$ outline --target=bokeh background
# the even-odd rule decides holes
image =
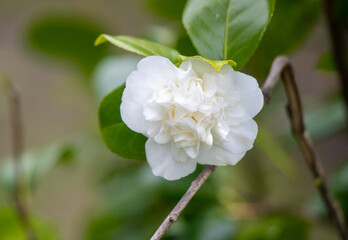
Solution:
[[[153,175],[145,162],[122,159],[111,153],[104,144],[98,131],[98,105],[103,96],[124,82],[127,76],[135,67],[140,58],[117,49],[111,45],[93,46],[93,42],[100,33],[129,35],[146,38],[178,49],[182,54],[191,55],[196,54],[184,30],[180,20],[185,0],[100,0],[46,1],[0,0],[0,74],[7,76],[20,85],[21,91],[25,148],[22,168],[36,230],[41,239],[93,240],[130,239],[148,239],[182,195],[199,171],[184,179],[172,183]],[[259,134],[254,147],[238,165],[218,168],[185,210],[183,214],[166,235],[166,239],[185,239],[214,240],[234,239],[238,240],[289,239],[335,240],[339,238],[317,194],[310,175],[297,146],[292,137],[285,110],[284,90],[280,86],[275,89],[271,102],[258,116]],[[256,77],[261,85],[267,75],[272,60],[279,54],[287,54],[293,63],[305,111],[306,124],[333,191],[348,217],[348,141],[345,106],[340,93],[340,86],[332,57],[329,33],[321,2],[316,0],[278,0],[274,16],[258,50],[243,71]],[[23,232],[11,205],[10,193],[13,189],[13,176],[10,162],[11,142],[8,99],[5,90],[1,88],[0,104],[0,239],[12,240],[23,239]],[[347,7],[343,1],[337,12],[343,20],[348,16]]]

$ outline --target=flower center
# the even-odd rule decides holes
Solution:
[[[193,70],[185,71],[180,70],[184,73],[181,77],[164,81],[163,85],[156,89],[148,102],[144,106],[144,115],[149,124],[151,130],[147,133],[159,144],[164,144],[172,141],[177,148],[182,148],[190,158],[197,158],[201,142],[210,148],[213,144],[214,138],[225,139],[229,131],[224,112],[225,107],[229,104],[224,100],[225,90],[218,88],[216,80],[213,76],[206,74],[203,76],[198,76]]]

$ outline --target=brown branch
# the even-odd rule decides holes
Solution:
[[[16,211],[18,215],[20,221],[26,234],[28,240],[36,240],[37,238],[34,229],[31,224],[30,218],[27,207],[25,196],[25,189],[22,177],[21,170],[22,161],[23,145],[23,135],[21,119],[20,102],[20,98],[19,89],[17,85],[8,79],[5,79],[8,90],[8,94],[10,105],[10,121],[11,125],[12,145],[12,150],[14,170],[14,184],[13,199]]]
[[[216,166],[207,165],[205,168],[191,184],[189,188],[174,208],[162,223],[152,237],[151,240],[157,240],[161,239],[166,232],[170,227],[177,219],[181,212],[185,209],[189,202],[196,193],[204,183],[211,174],[216,168]]]
[[[347,231],[342,212],[340,206],[336,203],[331,194],[325,181],[322,167],[320,162],[316,156],[310,139],[304,125],[303,114],[299,93],[296,84],[292,67],[288,58],[284,57],[277,57],[273,63],[269,74],[262,88],[266,103],[270,100],[271,94],[273,89],[281,77],[283,81],[288,101],[287,110],[291,124],[292,132],[300,148],[313,177],[316,186],[327,208],[330,215],[334,221],[338,230],[342,240],[347,240]]]
[[[323,0],[324,9],[328,25],[331,41],[333,57],[336,65],[341,86],[341,90],[343,98],[345,102],[346,110],[347,120],[348,122],[348,60],[346,56],[348,49],[346,35],[345,37],[344,23],[339,21],[335,15],[335,8],[336,0]]]

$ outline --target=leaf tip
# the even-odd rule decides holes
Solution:
[[[110,37],[106,34],[101,34],[101,36],[100,34],[96,40],[95,39],[94,46],[98,46],[106,42],[108,37]]]

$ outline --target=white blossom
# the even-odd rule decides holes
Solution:
[[[163,177],[168,180],[175,180],[186,176],[195,170],[197,163],[222,166],[236,164],[252,147],[258,131],[257,125],[252,118],[260,111],[263,105],[263,96],[256,80],[252,77],[234,70],[227,63],[217,72],[211,64],[201,59],[192,58],[183,62],[178,68],[166,58],[158,56],[151,56],[143,59],[138,63],[137,70],[131,73],[126,82],[126,87],[122,96],[121,113],[122,119],[129,128],[148,137],[145,147],[147,160],[154,175]]]

